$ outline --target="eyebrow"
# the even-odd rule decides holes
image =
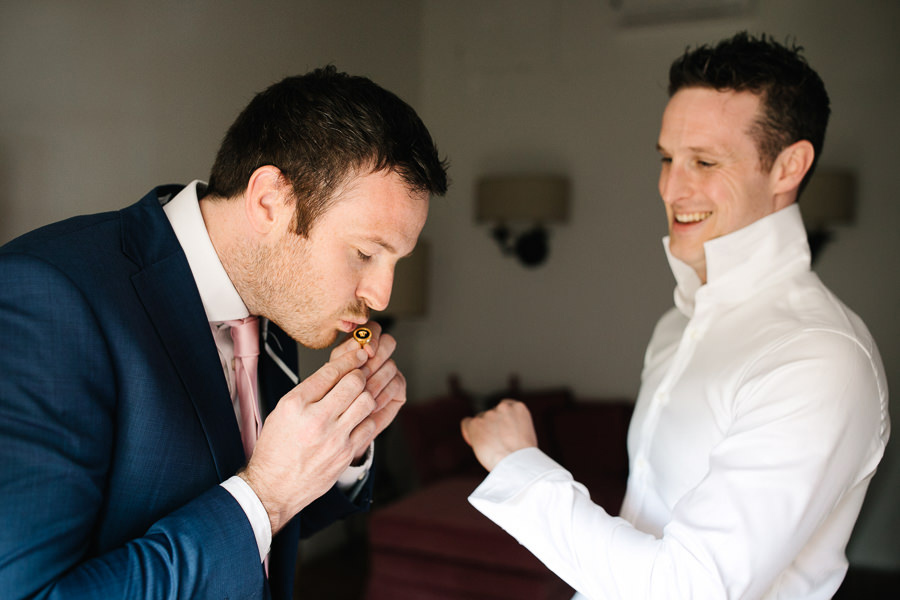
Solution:
[[[396,248],[391,244],[379,236],[368,236],[364,238],[364,240],[373,243],[380,246],[389,252],[393,254],[397,254],[398,252]],[[404,257],[409,256],[411,253],[404,255]]]
[[[714,147],[708,146],[691,146],[686,149],[694,153],[721,155],[726,154],[721,150],[719,150]],[[658,142],[656,145],[656,150],[660,153],[666,154],[667,152]]]

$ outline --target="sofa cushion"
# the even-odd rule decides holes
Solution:
[[[553,421],[554,458],[570,471],[575,479],[587,487],[593,501],[601,506],[610,514],[618,514],[625,491],[628,469],[627,444],[627,430],[634,404],[627,400],[576,401],[565,410],[554,414]]]
[[[420,403],[411,403],[403,407],[400,413],[400,421],[403,433],[407,443],[417,485],[422,486],[445,477],[462,474],[475,475],[484,472],[461,435],[460,420],[472,414],[470,398],[463,394],[452,394],[447,396]]]
[[[412,589],[421,588],[419,595],[403,595],[404,598],[425,598],[421,589],[436,589],[461,594],[447,597],[470,598],[570,598],[573,592],[517,541],[471,506],[466,499],[481,481],[482,477],[454,477],[439,481],[371,514],[369,525],[372,565],[371,591],[377,581],[386,586],[399,589],[405,585]]]

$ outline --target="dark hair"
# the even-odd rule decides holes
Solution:
[[[447,188],[446,163],[438,158],[437,150],[428,131],[413,109],[395,95],[366,78],[339,72],[331,65],[300,76],[288,77],[256,95],[228,130],[212,167],[207,194],[230,199],[243,193],[253,172],[264,164],[277,167],[290,184],[296,204],[295,232],[306,237],[316,219],[325,212],[336,189],[355,171],[367,168],[371,172],[389,170],[399,174],[412,191],[443,195]]]
[[[761,112],[751,133],[755,139],[762,167],[766,172],[771,169],[777,157],[784,148],[800,140],[808,140],[814,148],[814,160],[798,190],[802,192],[811,177],[821,153],[830,112],[829,99],[823,82],[801,54],[803,48],[794,44],[788,46],[777,43],[769,36],[755,37],[741,31],[729,39],[722,40],[714,47],[706,45],[688,50],[670,66],[668,92],[670,97],[684,87],[708,87],[720,91],[748,91],[758,95],[761,102]]]

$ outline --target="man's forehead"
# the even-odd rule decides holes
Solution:
[[[423,197],[427,200],[428,194],[412,188],[399,173],[392,169],[387,168],[379,170],[374,170],[368,167],[349,169],[343,174],[338,185],[335,186],[328,203],[330,207],[346,199],[351,199],[363,196],[373,191],[372,181],[388,182],[397,193],[401,188],[410,199],[417,199]]]
[[[750,137],[756,120],[759,103],[758,97],[749,92],[719,91],[706,88],[687,88],[676,93],[670,100],[664,111],[657,148],[661,151],[666,151],[668,145],[677,143],[680,148],[698,151],[723,151],[741,137]]]
[[[736,120],[751,119],[755,118],[761,108],[760,97],[751,91],[717,90],[712,88],[698,87],[681,89],[670,99],[664,114],[672,112],[692,112],[706,120],[714,120],[719,119]]]
[[[342,192],[333,197],[327,208],[311,229],[311,235],[339,235],[345,239],[377,245],[394,254],[408,254],[427,216],[429,195],[425,192],[411,192],[405,182],[397,174],[379,172],[358,177],[343,187]]]

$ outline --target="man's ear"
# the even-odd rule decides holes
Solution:
[[[259,233],[265,235],[277,228],[284,218],[291,218],[292,211],[289,203],[285,202],[285,195],[287,191],[287,184],[281,172],[276,166],[266,165],[258,168],[251,175],[243,198],[245,215],[250,226]]]
[[[806,140],[800,140],[782,150],[776,160],[771,172],[774,194],[788,197],[793,201],[796,197],[796,193],[804,177],[812,165],[815,154],[812,144]]]

